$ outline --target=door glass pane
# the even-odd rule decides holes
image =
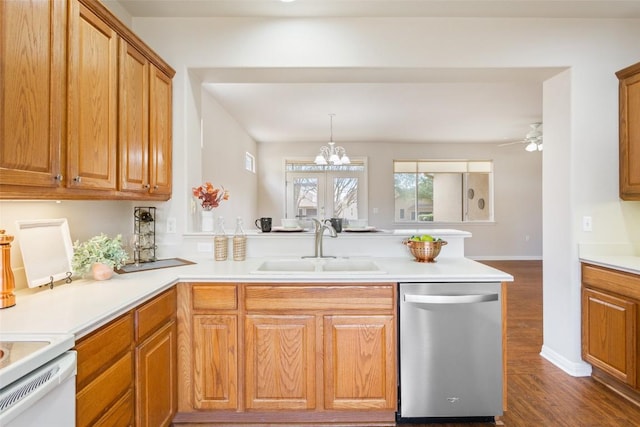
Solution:
[[[358,218],[358,179],[353,177],[348,178],[342,177],[334,178],[333,189],[333,217],[352,219]]]
[[[319,208],[318,203],[318,179],[310,177],[297,177],[299,178],[294,178],[293,183],[294,212],[296,217],[317,217]]]
[[[434,194],[434,174],[418,173],[417,176],[417,192],[418,208],[417,221],[434,221],[434,200],[433,202]]]

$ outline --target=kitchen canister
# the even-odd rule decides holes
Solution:
[[[13,292],[15,288],[15,282],[10,260],[11,243],[14,239],[14,236],[5,234],[5,230],[0,230],[0,248],[1,252],[0,257],[1,280],[0,287],[1,291],[0,298],[0,308],[6,308],[16,305],[16,300]]]
[[[216,231],[214,238],[214,257],[216,261],[223,261],[227,260],[228,256],[228,238],[225,231],[224,226],[224,220],[221,215],[218,220]]]
[[[236,227],[233,238],[233,261],[244,261],[246,256],[246,241],[247,239],[243,227],[242,217],[238,217],[236,221]]]

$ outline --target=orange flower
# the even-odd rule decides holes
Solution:
[[[223,187],[219,188],[214,187],[210,182],[205,182],[204,184],[198,187],[193,187],[192,190],[193,196],[201,200],[202,207],[206,210],[210,210],[218,206],[224,200],[229,200],[229,193]]]

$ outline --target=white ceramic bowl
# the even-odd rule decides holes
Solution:
[[[355,229],[359,229],[367,227],[368,223],[368,219],[350,219],[348,225],[349,228]]]
[[[283,228],[291,229],[294,228],[299,228],[298,219],[290,219],[284,218],[280,220]]]

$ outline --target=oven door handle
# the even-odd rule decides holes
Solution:
[[[408,303],[427,304],[470,304],[495,301],[499,300],[499,294],[495,293],[490,294],[481,294],[459,295],[422,295],[404,294],[404,302]]]

